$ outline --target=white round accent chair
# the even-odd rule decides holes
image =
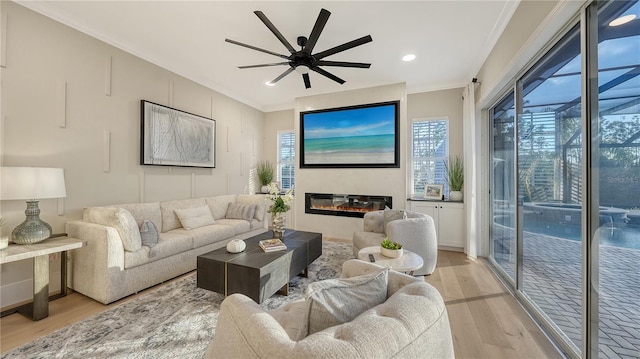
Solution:
[[[363,219],[363,231],[353,232],[353,255],[358,258],[358,253],[362,248],[379,245],[387,235],[392,240],[401,244],[404,248],[421,256],[424,262],[424,266],[412,274],[416,276],[432,274],[436,267],[438,246],[435,226],[432,218],[428,215],[417,212],[401,210],[387,210],[367,212]]]

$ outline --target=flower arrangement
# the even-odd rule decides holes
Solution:
[[[271,183],[269,186],[269,192],[265,197],[273,201],[273,205],[268,208],[267,212],[274,214],[285,213],[291,209],[289,203],[293,202],[294,197],[292,189],[287,190],[282,196],[279,189],[275,183]]]

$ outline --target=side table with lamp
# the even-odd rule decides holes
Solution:
[[[38,204],[40,199],[58,198],[65,197],[66,193],[63,168],[8,167],[0,167],[0,200],[26,200],[28,206],[25,211],[26,219],[12,231],[11,236],[12,244],[0,252],[0,264],[33,258],[33,302],[4,312],[2,316],[18,311],[34,320],[39,320],[48,316],[49,289],[49,254],[61,253],[61,293],[57,296],[52,296],[53,299],[66,295],[66,251],[84,246],[86,242],[72,238],[52,238],[60,235],[52,235],[51,226],[39,218],[40,211]]]

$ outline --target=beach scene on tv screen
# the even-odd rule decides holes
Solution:
[[[307,113],[303,115],[304,137],[304,164],[393,164],[395,159],[395,108],[393,104],[383,106],[367,107],[325,112]]]

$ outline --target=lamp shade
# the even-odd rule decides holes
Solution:
[[[64,172],[62,168],[12,167],[0,167],[0,200],[22,200],[56,198],[66,197],[66,191],[64,177]]]

